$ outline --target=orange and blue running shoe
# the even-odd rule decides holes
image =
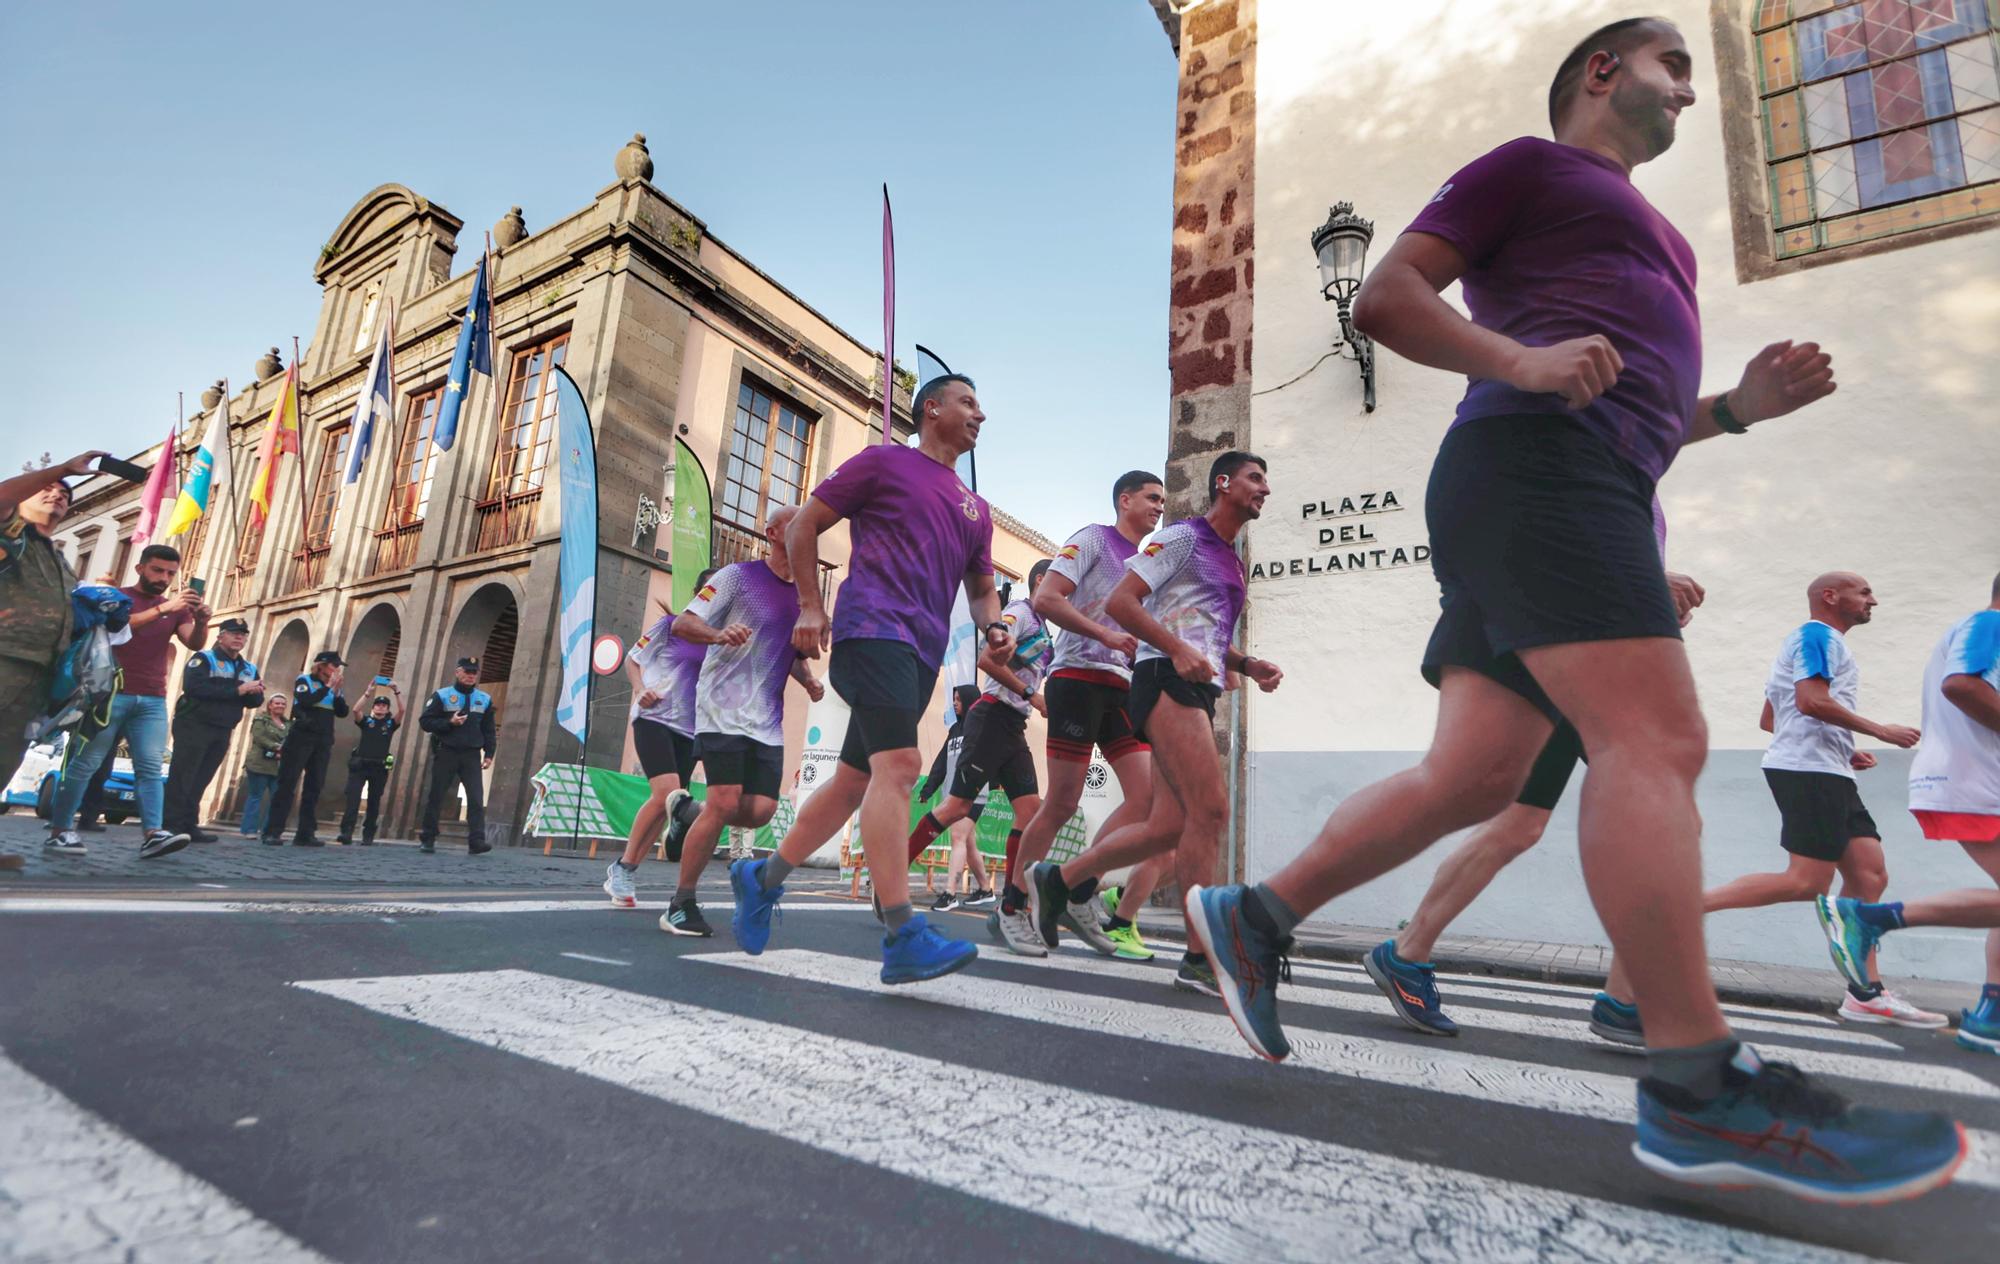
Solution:
[[[1430,962],[1408,962],[1394,953],[1394,940],[1387,940],[1373,949],[1365,960],[1366,971],[1389,1001],[1399,1018],[1409,1027],[1424,1034],[1443,1037],[1455,1037],[1460,1029],[1443,1011],[1435,982],[1435,968]]]

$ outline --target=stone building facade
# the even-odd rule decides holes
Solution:
[[[671,525],[657,521],[675,437],[700,456],[713,490],[712,540],[717,564],[762,555],[764,518],[880,436],[880,356],[712,235],[704,222],[650,183],[654,164],[640,135],[615,157],[616,178],[573,214],[530,234],[515,207],[493,227],[494,376],[472,376],[453,449],[440,453],[430,437],[479,255],[457,216],[398,184],[371,190],[341,219],[313,266],[324,297],[302,360],[304,457],[283,462],[270,522],[256,532],[245,521],[250,470],[284,375],[275,351],[256,364],[256,382],[230,396],[236,497],[176,544],[221,614],[243,613],[253,625],[249,653],[271,679],[288,682],[318,649],[335,648],[348,660],[346,694],[357,700],[374,674],[393,675],[416,708],[462,655],[479,655],[501,719],[501,746],[489,779],[489,831],[495,842],[516,842],[538,766],[577,759],[577,740],[555,726],[558,509],[552,465],[555,365],[574,377],[591,411],[598,451],[598,628],[629,644],[668,603],[672,577]],[[58,538],[81,574],[130,581],[137,489],[102,478],[82,487]],[[377,331],[394,300],[396,423],[376,435],[357,483],[342,484],[352,417]],[[622,671],[594,681],[589,761],[637,771],[626,721],[630,690]],[[412,722],[397,738],[385,832],[412,835],[427,763],[424,738]],[[995,563],[1016,579],[1055,545],[1005,513],[996,513]],[[822,543],[823,586],[835,592],[848,554],[844,526]],[[224,398],[218,383],[183,429],[183,464]],[[798,754],[806,699],[794,683],[787,746]],[[220,776],[207,806],[217,815],[236,805],[235,778]],[[343,730],[329,780],[337,792],[351,733]],[[899,398],[898,439],[907,439],[907,396]]]

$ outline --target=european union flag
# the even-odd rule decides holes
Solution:
[[[490,377],[493,372],[491,338],[492,320],[488,278],[488,256],[482,255],[474,279],[470,298],[449,372],[445,391],[434,426],[433,441],[439,451],[449,451],[454,444],[461,407],[469,384],[469,374],[476,372]]]

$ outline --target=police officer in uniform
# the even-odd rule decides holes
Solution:
[[[453,684],[440,688],[428,700],[420,718],[420,727],[432,736],[432,763],[429,790],[419,836],[422,851],[434,852],[441,806],[455,785],[464,788],[468,850],[473,856],[492,850],[485,838],[482,770],[491,767],[497,736],[490,695],[477,687],[480,666],[476,657],[458,659]]]
[[[201,800],[226,756],[230,736],[245,712],[263,705],[265,686],[255,666],[241,655],[250,629],[242,619],[233,617],[218,624],[214,648],[195,652],[182,670],[182,687],[172,720],[173,755],[164,791],[163,826],[174,833],[186,833],[194,843],[213,843],[217,836],[199,830]]]
[[[404,703],[398,687],[392,682],[387,682],[388,695],[376,695],[366,715],[357,713],[354,718],[359,730],[358,742],[349,757],[344,812],[337,842],[351,846],[362,793],[366,788],[368,801],[361,842],[363,846],[374,844],[387,775],[394,761],[389,749],[391,737],[400,728],[404,713]]]
[[[297,677],[293,694],[293,723],[280,751],[278,779],[269,816],[260,841],[266,845],[281,846],[296,788],[299,799],[298,827],[293,842],[295,846],[316,847],[324,845],[316,836],[316,811],[331,754],[335,719],[347,717],[351,709],[340,691],[344,662],[336,652],[329,650],[316,654],[310,672]],[[301,773],[305,783],[299,787]]]

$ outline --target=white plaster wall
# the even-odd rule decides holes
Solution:
[[[1982,604],[1999,560],[2000,372],[2000,236],[1986,231],[1743,284],[1737,282],[1708,4],[1668,0],[1652,8],[1679,23],[1696,58],[1697,105],[1682,116],[1676,147],[1636,173],[1635,183],[1686,234],[1698,256],[1706,342],[1705,392],[1729,387],[1755,350],[1775,338],[1819,339],[1834,355],[1841,390],[1822,404],[1753,432],[1689,448],[1663,482],[1671,566],[1700,578],[1710,595],[1687,637],[1717,751],[1755,760],[1762,682],[1781,635],[1804,616],[1803,588],[1812,575],[1838,566],[1866,574],[1884,604],[1850,640],[1862,668],[1864,714],[1915,723],[1923,659],[1951,621]],[[1379,409],[1365,415],[1354,365],[1333,360],[1286,386],[1331,346],[1333,305],[1322,301],[1308,236],[1340,199],[1376,221],[1375,259],[1457,167],[1518,134],[1546,135],[1545,91],[1555,66],[1576,39],[1628,9],[1598,0],[1326,6],[1313,0],[1262,0],[1259,20],[1254,446],[1271,460],[1275,508],[1250,532],[1253,563],[1318,553],[1302,503],[1393,488],[1407,509],[1368,520],[1384,545],[1423,543],[1422,484],[1464,383],[1378,350]],[[1254,648],[1287,668],[1279,695],[1250,695],[1250,869],[1265,872],[1304,844],[1287,754],[1421,751],[1435,719],[1435,696],[1415,672],[1437,605],[1427,567],[1252,581]],[[1901,786],[1878,778],[1865,789],[1885,827],[1905,810]],[[1745,827],[1769,809],[1753,779],[1738,778]],[[1740,873],[1776,856],[1775,841],[1758,837],[1755,857],[1710,856]],[[1950,873],[1975,876],[1961,858]]]

